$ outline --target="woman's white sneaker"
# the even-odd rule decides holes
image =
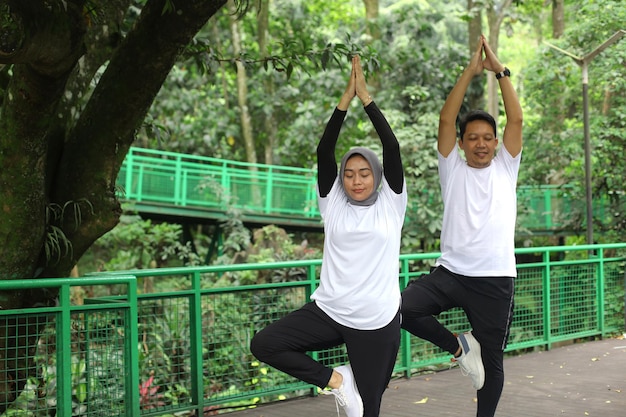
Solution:
[[[347,416],[348,417],[363,417],[363,406],[361,397],[358,390],[350,364],[336,367],[335,371],[341,374],[343,378],[342,384],[339,388],[328,390],[322,390],[321,393],[328,395],[334,395],[336,402],[338,414],[339,416],[339,405],[343,408]]]

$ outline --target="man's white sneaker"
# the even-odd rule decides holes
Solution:
[[[321,393],[328,395],[334,395],[337,407],[337,411],[339,416],[339,405],[343,408],[347,416],[348,417],[363,417],[363,407],[362,400],[357,388],[350,364],[336,367],[335,371],[341,374],[343,378],[342,384],[339,388],[330,390],[322,390]]]
[[[480,390],[483,386],[485,377],[484,366],[482,361],[480,344],[470,332],[466,332],[457,337],[463,353],[458,357],[453,360],[459,363],[463,375],[471,377],[473,386],[476,390]]]

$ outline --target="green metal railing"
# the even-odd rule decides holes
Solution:
[[[118,176],[117,185],[123,190],[122,197],[126,202],[130,202],[143,211],[154,211],[173,215],[212,218],[223,220],[227,218],[226,207],[241,210],[249,218],[265,224],[272,223],[269,219],[283,219],[280,223],[293,222],[312,227],[321,227],[315,192],[315,171],[310,169],[249,163],[131,147]]]
[[[7,310],[0,310],[0,333],[3,374],[6,370],[13,371],[10,382],[1,386],[20,394],[14,399],[9,392],[4,392],[13,402],[1,404],[4,411],[3,416],[136,416],[140,415],[138,382],[139,376],[136,346],[137,340],[137,305],[136,278],[122,275],[75,279],[68,278],[58,279],[0,280],[0,292],[10,291],[27,294],[30,289],[45,289],[58,294],[58,305],[49,307]],[[115,300],[103,298],[79,305],[71,303],[71,289],[80,286],[116,288],[123,296]],[[25,349],[25,342],[31,347]]]
[[[0,310],[5,322],[22,322],[31,315],[46,318],[46,326],[40,327],[38,351],[25,388],[24,398],[38,388],[37,401],[49,406],[29,415],[52,416],[53,403],[63,412],[55,415],[194,416],[226,412],[288,397],[317,394],[316,388],[258,362],[249,352],[249,342],[255,332],[304,304],[317,286],[321,259],[286,262],[155,269],[99,274],[95,277],[55,280],[2,281],[2,291],[35,286],[60,287],[59,306],[25,310]],[[518,263],[515,311],[507,352],[533,348],[549,348],[556,342],[621,333],[624,329],[624,266],[626,262],[626,243],[615,244],[517,249]],[[449,354],[403,331],[395,372],[408,377],[417,372],[449,366]],[[427,270],[439,253],[403,254],[399,260],[399,287],[403,288]],[[453,331],[460,332],[470,329],[464,313],[456,308],[438,317]],[[313,353],[316,358],[330,366],[337,366],[347,360],[344,347]],[[88,287],[94,295],[82,305],[71,305],[70,286]],[[103,401],[108,404],[110,414],[101,414]],[[34,399],[22,403],[31,407]]]
[[[223,220],[227,219],[226,207],[242,210],[246,218],[262,224],[292,224],[317,228],[322,228],[315,192],[316,171],[312,169],[256,164],[138,148],[131,148],[120,171],[117,183],[124,192],[122,196],[125,201],[134,204],[137,210],[170,215],[212,218]],[[572,219],[572,212],[584,213],[584,202],[572,198],[569,187],[547,186],[519,186],[518,191],[518,232],[552,233],[572,230],[574,223],[584,228],[585,218]],[[594,214],[596,218],[603,218],[604,206],[602,199],[594,202]]]

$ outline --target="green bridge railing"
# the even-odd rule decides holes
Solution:
[[[264,224],[292,224],[321,229],[321,218],[318,210],[315,189],[315,171],[310,169],[248,163],[176,153],[137,148],[131,148],[118,175],[117,185],[123,190],[122,197],[126,202],[132,203],[139,211],[177,216],[224,220],[229,216],[226,212],[227,207],[241,210],[249,221]]]
[[[131,148],[120,171],[117,184],[124,191],[122,197],[125,201],[133,204],[138,211],[180,217],[210,218],[218,220],[227,220],[226,207],[231,207],[242,211],[246,219],[252,223],[265,224],[292,225],[320,229],[322,225],[315,194],[316,170],[310,169],[249,163],[139,148]],[[584,202],[570,197],[571,187],[547,186],[518,186],[518,232],[525,234],[529,231],[541,233],[571,232],[574,223],[584,230],[585,216],[581,216],[580,220],[572,219],[572,212],[584,213]],[[594,201],[594,217],[603,218],[604,207],[603,200]]]
[[[27,361],[30,365],[19,369],[20,381],[14,381],[21,393],[16,401],[0,400],[3,416],[195,416],[216,414],[290,397],[317,394],[316,388],[259,363],[249,352],[249,341],[255,332],[305,303],[317,285],[321,261],[317,259],[275,263],[209,266],[127,271],[70,279],[1,280],[0,291],[11,291],[45,287],[59,292],[58,305],[24,310],[0,310],[2,367],[12,369]],[[616,334],[624,331],[624,269],[626,262],[626,243],[616,244],[526,248],[516,249],[519,260],[515,307],[508,352],[550,348],[554,343]],[[396,376],[410,377],[414,373],[449,365],[449,354],[403,331],[401,346],[395,368]],[[399,288],[426,271],[439,253],[403,254],[399,260]],[[470,329],[462,310],[453,310],[439,316],[451,330],[461,332]],[[331,367],[346,361],[345,349],[341,347],[313,354]],[[25,340],[30,340],[29,361],[21,357]],[[90,294],[83,302],[74,302],[81,293]]]

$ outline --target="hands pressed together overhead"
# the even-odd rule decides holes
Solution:
[[[348,84],[338,107],[340,110],[347,110],[349,103],[355,96],[359,98],[364,106],[366,106],[371,103],[372,99],[367,89],[367,86],[359,55],[352,56],[352,68]]]
[[[352,56],[352,67],[347,87],[337,107],[341,110],[346,111],[351,101],[354,97],[358,97],[364,106],[368,105],[373,101],[369,94],[359,55]],[[505,66],[501,63],[489,45],[484,35],[481,35],[478,40],[475,52],[472,57],[465,71],[470,72],[475,76],[480,74],[485,70],[493,72],[497,74],[501,73],[505,70]]]
[[[478,41],[476,50],[470,61],[468,68],[476,75],[480,74],[485,69],[495,73],[499,73],[503,71],[505,67],[498,59],[488,44],[484,35],[481,35]]]

